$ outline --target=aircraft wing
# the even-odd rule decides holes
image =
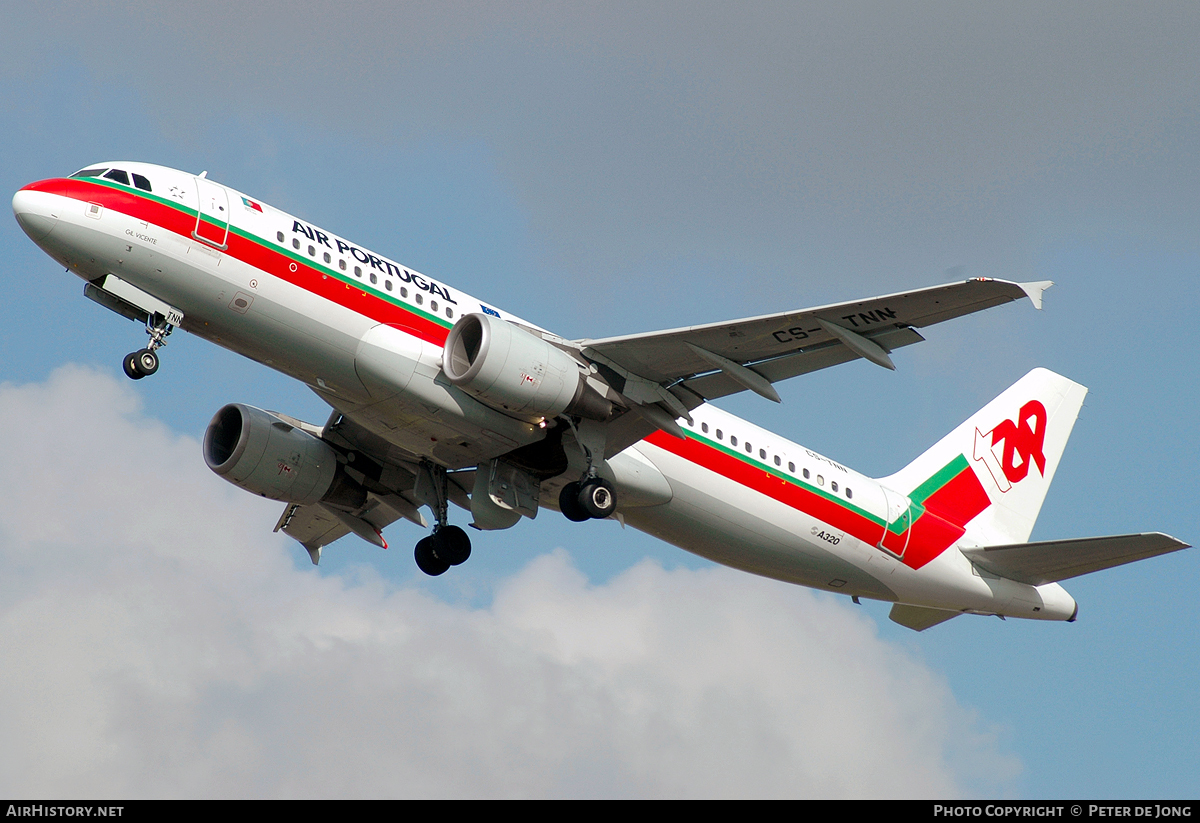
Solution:
[[[308,552],[315,566],[319,561],[322,548],[352,532],[349,524],[339,516],[356,518],[370,528],[364,538],[386,549],[386,544],[379,534],[383,528],[398,519],[400,515],[382,511],[377,507],[371,512],[344,513],[319,504],[305,505],[288,504],[276,525],[275,531],[281,531],[300,542]]]
[[[1027,297],[1040,309],[1044,290],[1053,284],[1048,281],[1018,283],[977,277],[969,280],[860,300],[718,323],[640,334],[576,341],[583,354],[595,363],[606,383],[633,402],[636,415],[623,415],[611,423],[608,438],[612,454],[659,428],[682,436],[674,420],[707,401],[749,389],[779,403],[779,397],[771,383],[853,360],[861,357],[893,370],[890,351],[924,340],[916,329]]]
[[[977,277],[971,280],[854,301],[724,322],[642,334],[577,341],[589,358],[660,385],[683,386],[703,400],[709,400],[749,388],[774,399],[770,383],[863,357],[891,369],[890,350],[924,340],[916,329],[1027,297],[1040,309],[1042,292],[1053,283],[1046,281],[1025,284]]]
[[[365,504],[352,510],[322,503],[307,505],[288,504],[274,528],[301,542],[315,565],[319,562],[322,548],[348,534],[353,533],[382,548],[388,548],[380,533],[385,527],[402,518],[427,529],[428,523],[419,509],[421,503],[415,491],[419,468],[402,452],[349,418],[335,411],[320,434],[325,439],[341,447],[356,459],[347,464],[347,472],[369,490]],[[450,500],[465,508],[470,509],[468,490],[473,482],[473,472],[457,472],[449,478],[447,492]]]
[[[1030,585],[1040,585],[1064,580],[1143,559],[1187,548],[1188,544],[1162,533],[1135,534],[962,549],[963,553],[976,565],[993,574]]]

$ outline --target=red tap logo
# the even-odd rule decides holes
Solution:
[[[1037,400],[1031,400],[1022,406],[1015,420],[1004,420],[987,433],[976,430],[973,458],[985,464],[1001,492],[1007,492],[1013,484],[1018,483],[1026,477],[1031,463],[1035,464],[1044,478],[1045,472],[1044,440],[1047,426],[1047,413],[1042,403]]]

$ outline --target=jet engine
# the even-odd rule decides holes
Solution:
[[[518,418],[533,421],[554,417],[564,412],[598,420],[606,419],[611,413],[612,405],[588,384],[576,360],[548,342],[502,319],[480,313],[464,315],[450,331],[443,350],[443,371],[451,383],[493,408]]]
[[[229,404],[218,411],[205,432],[203,450],[205,461],[211,470],[233,484],[265,498],[302,505],[324,502],[348,508],[357,508],[365,502],[366,490],[346,474],[338,460],[337,452],[327,443],[273,413],[242,404]]]

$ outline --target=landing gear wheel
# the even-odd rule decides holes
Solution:
[[[138,370],[137,359],[137,353],[130,353],[124,357],[122,364],[124,373],[131,379],[136,380],[142,379],[145,375]]]
[[[582,522],[592,517],[579,501],[581,486],[580,482],[572,482],[565,485],[560,493],[559,500],[559,507],[564,516],[572,522]]]
[[[159,359],[155,351],[148,349],[142,349],[133,355],[136,365],[137,370],[144,376],[148,376],[153,374],[159,369]]]
[[[125,374],[132,379],[140,379],[155,373],[159,366],[159,359],[156,353],[150,349],[143,349],[125,356],[122,366]]]
[[[432,535],[419,541],[416,545],[414,554],[416,563],[420,570],[431,576],[437,576],[446,572],[451,566],[435,552],[435,540]]]
[[[613,514],[616,508],[616,499],[615,492],[611,484],[600,478],[594,478],[582,483],[578,498],[578,502],[581,507],[591,518],[600,519],[606,518]]]
[[[452,566],[461,564],[469,558],[471,553],[471,544],[468,536],[462,528],[455,526],[445,526],[433,534],[436,555]]]

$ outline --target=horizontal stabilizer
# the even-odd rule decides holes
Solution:
[[[1056,582],[1190,547],[1167,534],[1149,533],[983,547],[962,550],[964,555],[980,568],[995,575],[1030,585],[1039,585]]]
[[[919,632],[958,616],[963,612],[910,605],[894,604],[890,612],[889,617],[893,622]]]

